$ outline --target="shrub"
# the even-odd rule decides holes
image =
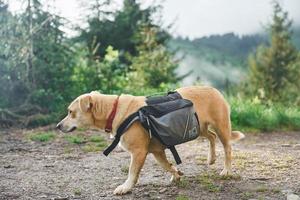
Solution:
[[[41,132],[37,133],[33,133],[29,135],[29,139],[33,141],[44,142],[50,141],[51,140],[55,138],[56,136],[56,134],[52,132]]]
[[[229,97],[229,101],[231,106],[231,119],[233,128],[245,129],[252,131],[275,131],[282,130],[300,130],[300,108],[295,106],[296,107],[288,107],[278,103],[274,103],[264,104],[260,101],[255,99],[245,99]]]

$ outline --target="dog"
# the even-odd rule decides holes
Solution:
[[[203,86],[192,86],[188,87],[183,87],[176,90],[183,98],[192,101],[197,114],[200,120],[200,135],[205,137],[209,140],[208,165],[215,164],[216,156],[215,146],[217,135],[223,145],[225,156],[224,167],[220,175],[230,175],[232,172],[232,153],[231,142],[237,141],[245,137],[243,133],[231,130],[230,109],[228,104],[221,93],[215,88]],[[112,122],[112,134],[115,134],[118,127],[129,115],[135,112],[142,107],[146,105],[146,97],[142,96],[122,95],[105,95],[98,92],[93,92],[81,95],[74,100],[68,107],[68,115],[62,121],[57,124],[57,128],[64,132],[71,132],[79,127],[104,130],[106,127],[111,114],[114,108],[116,99],[118,99],[115,116]],[[152,153],[157,161],[164,169],[172,174],[171,182],[179,180],[182,174],[179,170],[168,161],[165,152],[165,147],[157,139],[150,137],[148,133],[139,122],[134,122],[122,136],[119,145],[131,154],[131,161],[127,180],[121,185],[114,190],[114,194],[119,195],[126,194],[133,188],[136,183],[148,153]],[[212,127],[214,132],[207,128]]]

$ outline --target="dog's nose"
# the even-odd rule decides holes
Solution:
[[[60,130],[62,126],[61,123],[58,123],[56,126],[56,128]]]

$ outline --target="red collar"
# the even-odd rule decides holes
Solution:
[[[112,131],[112,127],[113,121],[115,117],[117,109],[119,99],[119,95],[117,98],[118,99],[115,99],[112,110],[107,120],[105,128],[105,132],[110,133]]]

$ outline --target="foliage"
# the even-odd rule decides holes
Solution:
[[[69,143],[77,144],[81,144],[85,142],[85,137],[84,139],[83,135],[66,135],[65,138]]]
[[[113,93],[120,93],[127,80],[126,77],[126,72],[124,64],[120,63],[117,49],[115,51],[111,45],[106,50],[106,54],[103,60],[95,59],[89,59],[85,54],[89,53],[83,48],[79,51],[77,66],[75,67],[72,79],[74,82],[76,88],[80,88],[80,93],[89,92],[93,90],[101,90],[101,92],[110,94]]]
[[[90,52],[95,56],[99,58],[103,58],[109,45],[112,46],[120,51],[120,58],[122,62],[128,63],[128,59],[126,58],[128,55],[132,56],[136,56],[138,53],[136,48],[141,42],[138,38],[134,38],[140,24],[146,24],[150,27],[159,27],[153,22],[152,17],[158,10],[158,6],[152,6],[142,9],[140,4],[135,0],[124,0],[122,9],[117,11],[113,13],[102,13],[100,18],[98,11],[95,16],[91,16],[88,20],[88,29],[82,30],[80,35],[76,41],[84,42],[89,49]],[[158,42],[162,45],[170,36],[162,29],[158,29],[159,33]],[[91,7],[91,12],[95,11],[95,7]]]
[[[104,138],[98,135],[93,135],[88,139],[92,142],[104,142],[105,141]]]
[[[105,143],[96,143],[92,144],[88,144],[82,147],[82,150],[87,153],[88,152],[96,152],[101,151],[108,145]]]
[[[281,9],[279,3],[275,2],[274,5],[273,21],[269,28],[271,44],[267,46],[262,45],[257,49],[256,53],[249,58],[250,74],[248,87],[252,93],[256,94],[260,98],[273,101],[290,102],[300,102],[297,90],[300,88],[299,74],[300,76],[300,55],[298,51],[291,42],[291,22],[288,18],[288,14]]]
[[[17,17],[12,15],[8,10],[8,5],[1,1],[0,2],[0,75],[0,97],[0,106],[4,107],[22,103],[26,97],[27,89],[23,82],[25,70],[24,71],[25,59],[24,34],[23,27],[19,26]],[[17,96],[20,98],[15,98]]]
[[[29,135],[29,139],[33,141],[43,142],[47,142],[54,139],[56,135],[54,132],[41,132],[37,133],[33,133]]]
[[[29,128],[33,128],[41,126],[44,126],[49,124],[54,123],[56,122],[57,116],[56,117],[53,113],[52,115],[42,114],[38,113],[40,114],[35,114],[28,117],[27,117],[25,121],[24,126]]]
[[[60,109],[65,101],[70,100],[70,94],[68,89],[72,84],[70,79],[72,71],[72,55],[68,48],[64,43],[65,38],[63,32],[59,29],[62,24],[61,18],[48,12],[43,10],[40,1],[36,0],[29,0],[27,6],[26,11],[20,14],[13,15],[5,9],[1,9],[1,15],[6,16],[6,20],[1,21],[1,34],[3,35],[4,45],[2,51],[5,53],[1,57],[4,61],[4,65],[1,65],[1,69],[5,75],[0,78],[4,81],[0,93],[5,93],[4,98],[6,103],[5,106],[10,107],[16,107],[25,104],[30,103],[38,105],[47,111],[56,111]]]
[[[173,54],[167,50],[165,46],[157,42],[157,28],[141,25],[140,31],[136,37],[141,38],[142,42],[137,48],[138,52],[138,56],[132,57],[131,62],[132,64],[130,69],[133,71],[129,74],[129,79],[131,79],[133,84],[135,88],[144,88],[142,87],[157,88],[164,87],[164,85],[176,83],[183,78],[178,76],[175,70],[177,69],[178,65],[177,61],[173,59]],[[132,87],[132,85],[129,86]]]
[[[200,38],[192,40],[180,38],[175,39],[170,42],[170,36],[159,20],[155,20],[161,11],[159,6],[152,6],[144,7],[135,0],[124,0],[122,9],[114,10],[107,10],[114,4],[109,0],[93,0],[86,3],[90,14],[86,20],[88,25],[86,29],[80,31],[80,36],[69,39],[61,29],[66,23],[64,19],[48,11],[42,6],[45,0],[30,0],[23,2],[26,8],[17,13],[11,13],[8,9],[8,5],[0,0],[0,121],[0,125],[11,126],[15,124],[23,124],[29,127],[33,127],[48,124],[60,118],[69,102],[80,94],[96,90],[111,94],[130,93],[134,95],[149,95],[175,89],[183,78],[190,73],[191,68],[200,75],[196,80],[209,77],[202,71],[205,67],[214,78],[217,88],[225,89],[242,75],[237,72],[234,77],[235,69],[243,70],[244,60],[259,44],[263,44],[250,59],[251,73],[248,89],[250,100],[231,98],[233,126],[242,128],[251,127],[261,130],[269,131],[278,129],[299,130],[299,108],[283,106],[285,102],[295,103],[300,102],[298,92],[300,85],[299,77],[300,59],[299,53],[292,44],[291,24],[285,12],[275,3],[273,21],[270,27],[270,45],[265,37],[260,35],[238,36],[231,33]],[[85,149],[89,151],[101,149],[103,144],[100,138],[96,138],[89,140],[80,136],[67,136],[67,141],[78,144],[87,143]],[[186,70],[179,75],[177,47],[187,50],[187,54],[207,62],[188,62],[190,68],[184,66]],[[299,44],[298,40],[294,38],[294,43]]]
[[[125,0],[122,8],[113,12],[102,12],[102,6],[111,5],[109,0],[102,1],[96,0],[88,3],[90,9],[95,9],[88,20],[89,28],[82,32],[78,38],[67,38],[60,28],[65,25],[64,19],[45,10],[42,5],[44,0],[30,0],[25,2],[26,9],[14,15],[7,10],[7,5],[0,1],[0,73],[0,96],[0,107],[9,108],[4,113],[13,113],[19,113],[19,108],[35,105],[39,108],[34,112],[23,112],[20,116],[21,120],[32,114],[31,119],[24,125],[34,126],[52,121],[53,116],[60,116],[69,102],[80,94],[95,90],[99,90],[104,93],[117,93],[128,92],[141,93],[141,90],[131,86],[133,81],[132,76],[136,70],[131,67],[131,59],[135,61],[144,56],[139,48],[144,42],[144,38],[138,37],[141,23],[148,28],[155,28],[155,51],[161,57],[155,57],[168,64],[165,68],[157,63],[151,65],[152,69],[168,70],[164,73],[149,77],[146,73],[154,73],[154,70],[144,73],[145,77],[159,79],[158,84],[148,83],[144,85],[145,91],[157,91],[166,90],[170,80],[173,84],[178,80],[173,71],[177,64],[172,61],[172,55],[165,47],[165,42],[169,37],[167,32],[154,23],[153,16],[159,9],[155,6],[142,9],[140,4],[133,0]],[[143,70],[148,67],[144,65],[138,69]],[[1,119],[2,121],[12,123],[6,119]],[[170,71],[170,75],[165,74]],[[52,114],[47,116],[43,114]],[[173,74],[174,78],[170,79]]]
[[[190,198],[185,195],[178,195],[177,197],[176,195],[176,200],[190,200],[188,199]]]
[[[233,129],[238,129],[250,131],[261,131],[296,130],[300,130],[300,108],[293,105],[289,107],[285,105],[278,103],[269,103],[269,106],[264,102],[256,97],[255,99],[230,97],[229,99],[229,103],[231,106],[231,118]]]
[[[215,184],[214,179],[213,181],[213,176],[211,176],[211,175],[207,173],[208,174],[203,174],[198,176],[198,183],[201,184],[202,187],[206,190],[210,192],[218,192],[222,189],[221,188],[219,185]]]
[[[258,34],[248,35],[239,36],[233,33],[227,33],[222,35],[215,35],[205,36],[200,38],[196,38],[192,40],[186,38],[178,37],[171,40],[169,45],[173,48],[179,47],[180,48],[188,53],[195,51],[198,52],[200,58],[202,58],[214,64],[223,64],[230,63],[238,67],[242,67],[246,64],[245,61],[249,54],[255,50],[255,48],[261,44],[267,44],[268,42],[266,37],[262,35]]]

